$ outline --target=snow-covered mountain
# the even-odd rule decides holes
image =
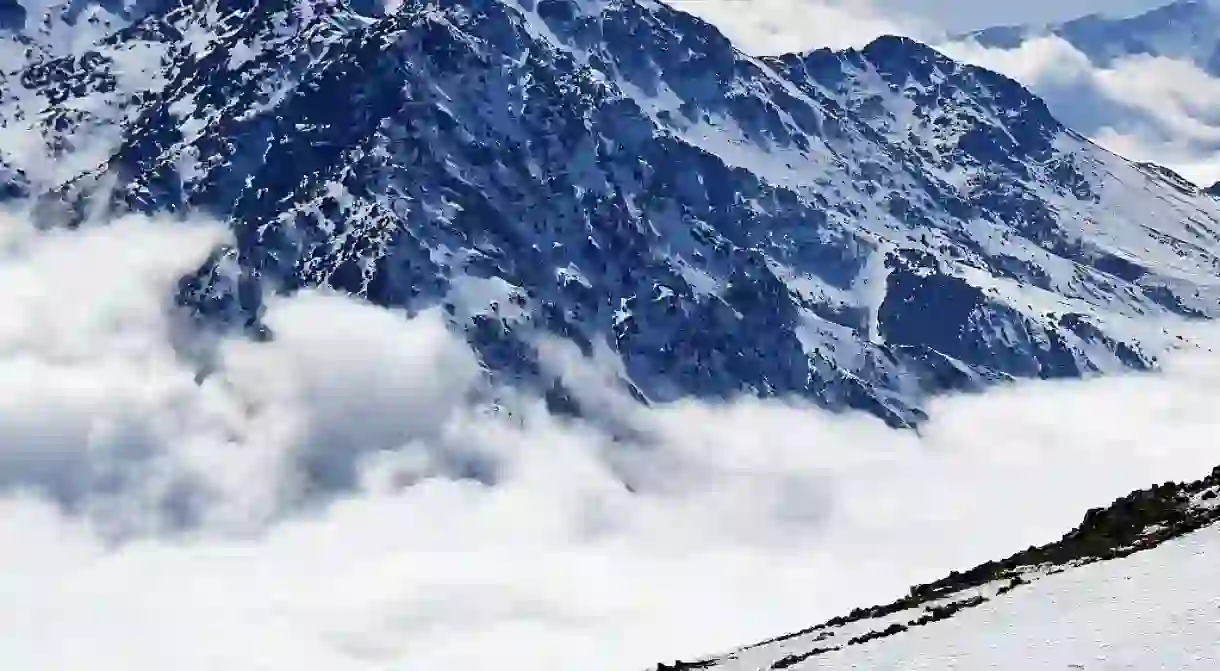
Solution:
[[[1092,14],[1066,22],[1037,26],[998,26],[962,35],[957,39],[972,38],[984,46],[1007,49],[1016,48],[1029,39],[1047,36],[1056,36],[1068,42],[1099,65],[1108,66],[1120,59],[1135,56],[1153,56],[1189,61],[1214,76],[1220,76],[1220,4],[1212,0],[1179,0],[1132,17],[1114,17],[1102,14]]]
[[[973,63],[998,68],[1016,77],[1045,99],[1055,115],[1077,130],[1130,157],[1169,166],[1199,184],[1213,184],[1220,180],[1220,143],[1214,111],[1220,89],[1220,2],[1197,0],[1182,0],[1136,16],[1119,18],[1096,14],[1063,23],[1040,26],[1000,26],[958,36],[943,46],[949,53]]]
[[[759,669],[1013,669],[1213,669],[1220,661],[1220,586],[1215,579],[1215,564],[1220,555],[1220,466],[1204,479],[1186,484],[1168,483],[1132,493],[1107,507],[1088,511],[1081,524],[1058,541],[911,588],[909,594],[889,604],[859,609],[810,628],[707,659],[657,665],[657,670],[702,669],[721,671],[755,671]]]
[[[643,401],[750,394],[805,396],[831,408],[861,408],[899,426],[919,422],[927,395],[1017,377],[1073,377],[1152,364],[1172,341],[1175,320],[1214,316],[1219,310],[1220,202],[1171,174],[1116,157],[1060,124],[1041,100],[1007,77],[958,63],[907,38],[881,38],[863,49],[759,59],[743,54],[708,23],[649,0],[407,0],[392,10],[334,0],[196,0],[51,12],[6,36],[24,60],[3,75],[0,102],[0,195],[37,200],[39,216],[73,222],[108,203],[120,211],[204,213],[230,221],[238,242],[182,284],[180,299],[210,324],[241,324],[257,334],[263,293],[323,284],[410,311],[441,304],[497,377],[546,390],[557,409],[581,411],[536,353],[538,335],[559,336],[586,352],[609,351],[621,364],[622,383]],[[114,32],[91,42],[96,25],[90,12],[104,13]]]

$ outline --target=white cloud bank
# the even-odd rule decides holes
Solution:
[[[471,352],[430,311],[412,318],[318,291],[271,301],[267,317],[275,340],[191,342],[168,307],[172,285],[226,236],[218,227],[132,219],[73,232],[36,230],[18,215],[0,223],[0,668],[70,671],[441,669],[448,671],[622,671],[791,631],[860,604],[892,599],[912,583],[1059,536],[1088,508],[1155,481],[1196,477],[1220,461],[1213,399],[1220,388],[1220,358],[1201,353],[1171,361],[1169,375],[1026,385],[938,403],[921,437],[889,430],[869,416],[831,416],[813,408],[750,400],[720,405],[685,403],[644,411],[606,393],[605,368],[582,363],[564,346],[547,347],[551,363],[632,438],[616,442],[600,429],[554,420],[535,399],[509,397],[498,412],[468,400],[488,391]]]
[[[912,13],[901,13],[879,7],[870,0],[674,0],[668,4],[714,24],[742,50],[753,55],[774,55],[806,51],[820,47],[843,48],[863,46],[877,37],[886,34],[921,35],[933,34],[931,22],[913,17]]]

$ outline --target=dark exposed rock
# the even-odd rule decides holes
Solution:
[[[630,1],[506,3],[495,0],[408,0],[390,17],[368,3],[336,0],[146,0],[106,4],[125,25],[80,53],[41,53],[5,75],[0,123],[35,123],[51,157],[66,157],[90,137],[117,136],[104,162],[65,179],[23,173],[0,156],[0,199],[36,195],[44,210],[77,221],[101,198],[117,212],[204,214],[228,222],[234,243],[182,283],[177,300],[205,326],[260,334],[264,295],[322,285],[410,313],[440,305],[498,382],[530,387],[563,413],[577,411],[541,369],[533,342],[556,335],[589,356],[603,346],[621,361],[625,385],[639,400],[800,396],[833,410],[862,409],[899,428],[918,425],[930,396],[1023,377],[1057,378],[1156,365],[1147,345],[1106,315],[1171,314],[1208,317],[1220,310],[1204,283],[1220,266],[1207,236],[1220,229],[1220,210],[1210,197],[1179,193],[1171,176],[1118,161],[1064,127],[1038,98],[1010,78],[962,64],[907,38],[883,37],[863,48],[754,59],[739,52],[711,25],[663,5]],[[1112,211],[1104,196],[1147,203],[1151,217],[1190,216],[1189,233],[1176,221],[1114,222],[1101,243],[1073,222]],[[1045,317],[999,280],[1049,291],[1082,315],[1077,328]],[[1194,274],[1157,266],[1153,247],[1171,249]],[[501,288],[504,296],[462,292],[467,279]],[[128,76],[133,64],[148,67],[141,81]],[[1172,193],[1185,208],[1164,211]]]

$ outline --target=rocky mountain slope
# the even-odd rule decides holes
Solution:
[[[897,426],[918,423],[927,395],[1018,377],[1073,377],[1154,365],[1179,320],[1216,315],[1220,203],[1171,175],[1109,154],[1058,122],[1039,99],[1008,78],[957,63],[910,39],[882,38],[863,49],[756,59],[739,52],[713,26],[650,0],[407,0],[392,11],[335,0],[194,0],[52,9],[45,21],[9,22],[5,49],[22,49],[0,80],[0,197],[37,201],[36,216],[67,225],[105,209],[204,214],[230,221],[237,242],[183,283],[179,299],[206,323],[239,325],[268,336],[258,320],[263,293],[323,284],[409,311],[441,304],[497,377],[546,390],[556,409],[582,411],[537,356],[537,337],[548,334],[621,360],[623,385],[643,402],[740,394],[805,396],[831,408],[862,408]]]
[[[1132,17],[1113,17],[1095,14],[1059,24],[1036,26],[999,26],[955,37],[948,48],[975,54],[976,44],[990,49],[1043,51],[1047,48],[1043,38],[1058,37],[1080,53],[1076,56],[1055,52],[1037,72],[1027,73],[1027,84],[1047,100],[1055,114],[1076,129],[1092,137],[1107,137],[1134,152],[1172,166],[1200,184],[1211,184],[1213,194],[1219,187],[1216,159],[1220,144],[1215,138],[1213,115],[1208,111],[1217,85],[1210,78],[1220,77],[1220,3],[1213,0],[1180,0]],[[1087,58],[1088,64],[1075,62],[1077,58]]]
[[[657,665],[657,670],[700,669],[735,671],[861,668],[874,669],[1050,669],[1214,668],[1220,657],[1216,644],[1220,630],[1220,585],[1215,584],[1214,564],[1220,553],[1220,466],[1204,479],[1186,484],[1170,483],[1131,493],[1105,508],[1090,510],[1080,525],[1056,541],[912,588],[907,596],[885,605],[859,609],[810,628],[708,659]]]

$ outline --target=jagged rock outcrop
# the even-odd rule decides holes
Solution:
[[[391,15],[337,0],[199,0],[145,5],[108,18],[120,27],[87,47],[34,39],[26,64],[4,74],[0,123],[34,138],[18,152],[0,146],[4,194],[37,196],[46,216],[78,217],[102,199],[118,210],[207,214],[230,222],[236,243],[183,283],[180,300],[209,323],[244,326],[257,333],[263,294],[323,284],[408,311],[442,304],[496,376],[565,396],[536,359],[535,336],[558,335],[587,352],[604,347],[623,361],[624,385],[644,402],[741,394],[806,396],[827,407],[865,409],[900,427],[919,422],[928,395],[1019,377],[1077,377],[1130,367],[1151,368],[1168,338],[1161,323],[1216,314],[1220,204],[1201,193],[1185,193],[1168,177],[1103,151],[1056,121],[1039,100],[1011,79],[957,63],[910,39],[881,38],[862,50],[755,59],[737,51],[711,24],[647,0],[407,0]]]

